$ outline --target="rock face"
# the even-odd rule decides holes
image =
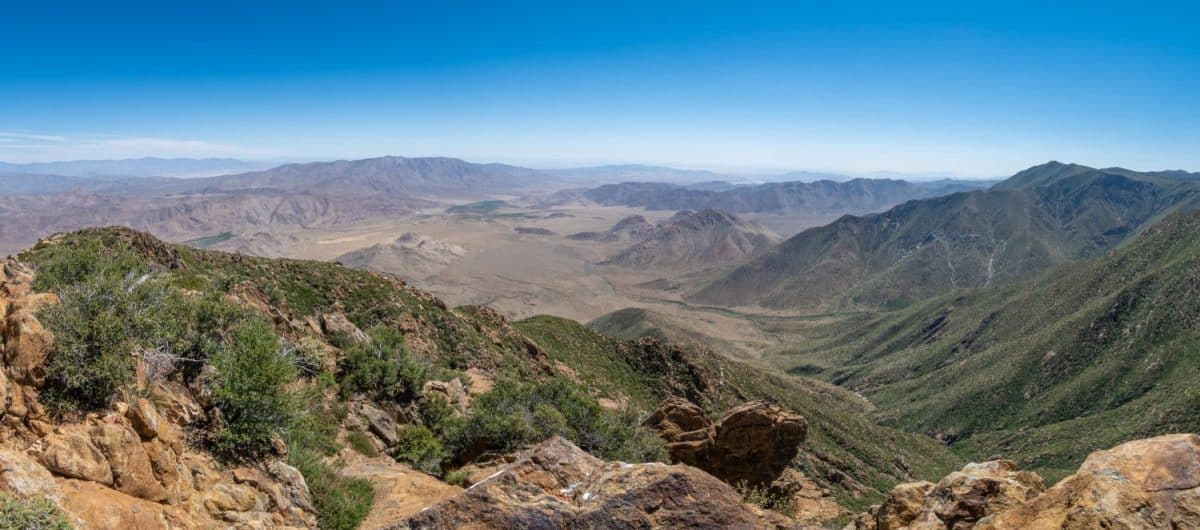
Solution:
[[[795,523],[745,504],[732,487],[690,466],[605,462],[588,454],[564,439],[556,437],[525,452],[512,463],[460,494],[433,505],[399,524],[393,528],[452,529],[540,528],[568,529],[585,528],[731,528],[735,529],[796,528]]]
[[[1200,436],[1193,434],[1176,434],[1129,442],[1108,450],[1090,454],[1078,471],[1031,501],[980,524],[978,528],[993,529],[1109,528],[1114,529],[1200,529],[1200,509]]]
[[[1112,449],[1091,454],[1076,473],[1046,490],[1037,474],[1017,470],[1011,461],[996,461],[969,465],[934,485],[927,482],[898,485],[882,504],[861,515],[846,530],[964,530],[1130,529],[1156,529],[1171,530],[1200,528],[1200,435],[1178,434],[1128,442]]]
[[[672,461],[698,467],[731,484],[737,484],[744,481],[751,485],[768,485],[780,477],[796,454],[807,433],[807,422],[803,417],[789,412],[777,406],[764,403],[748,403],[733,409],[717,422],[711,422],[699,407],[681,399],[673,398],[666,401],[644,424],[654,429],[667,441],[667,450]]]

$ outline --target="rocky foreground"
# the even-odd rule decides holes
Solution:
[[[1109,450],[1092,453],[1077,472],[1047,490],[1037,473],[1018,470],[1014,462],[1001,460],[969,465],[936,483],[920,482],[897,485],[883,503],[858,517],[845,530],[908,530],[977,529],[981,530],[1052,529],[1200,529],[1200,435],[1176,434],[1129,442]]]

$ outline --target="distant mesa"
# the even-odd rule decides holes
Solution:
[[[520,234],[528,235],[551,236],[556,235],[556,233],[548,229],[540,227],[535,227],[519,226],[514,228],[515,231]]]

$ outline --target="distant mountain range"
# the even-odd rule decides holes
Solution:
[[[268,162],[242,160],[227,158],[208,158],[202,159],[180,158],[140,158],[136,159],[58,161],[54,162],[15,164],[0,162],[0,174],[55,175],[59,176],[92,178],[103,177],[191,177],[208,176],[260,169],[274,165]]]
[[[692,295],[694,302],[729,305],[757,305],[774,308],[836,309],[856,306],[898,307],[958,288],[994,285],[1029,278],[1055,265],[1100,254],[1124,242],[1172,211],[1196,209],[1200,204],[1200,183],[1195,174],[1180,172],[1142,173],[1118,168],[1098,169],[1054,162],[1024,170],[993,188],[908,202],[885,212],[862,216],[846,216],[826,226],[806,230]]]
[[[975,181],[940,181],[919,183],[897,180],[854,179],[844,182],[824,180],[813,182],[777,182],[724,189],[701,189],[660,182],[630,182],[600,186],[583,192],[582,196],[599,204],[641,207],[653,210],[670,210],[718,208],[737,214],[751,213],[800,214],[815,216],[878,211],[910,200],[984,188],[991,184]]]

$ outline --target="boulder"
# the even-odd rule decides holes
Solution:
[[[398,426],[396,422],[390,415],[371,404],[366,402],[360,402],[357,407],[358,415],[366,421],[370,430],[376,435],[389,447],[393,446],[399,441],[398,432]]]
[[[1200,437],[1193,434],[1175,434],[1129,442],[1108,450],[1090,454],[1078,471],[1034,499],[980,523],[977,528],[992,530],[1006,529],[1097,528],[1124,529],[1165,529],[1198,528],[1196,498],[1200,489]]]
[[[61,494],[50,472],[36,461],[26,454],[8,449],[0,449],[0,490],[23,497],[41,497],[58,503],[61,499]]]
[[[3,335],[5,339],[4,358],[10,374],[19,382],[36,386],[40,386],[44,381],[46,375],[45,368],[45,360],[53,344],[53,335],[42,326],[32,313],[23,309],[17,309],[10,312],[5,321]]]
[[[156,478],[150,458],[143,447],[137,434],[120,423],[101,423],[91,429],[91,438],[93,443],[105,456],[111,468],[114,486],[117,490],[130,495],[155,502],[166,501],[166,491]]]
[[[860,530],[896,530],[900,529],[961,530],[973,528],[980,520],[993,514],[1009,509],[1037,496],[1045,490],[1041,477],[1034,473],[1019,470],[1013,461],[998,460],[981,463],[970,463],[961,470],[948,475],[936,484],[925,482],[902,484],[895,487],[881,505],[875,507],[864,517],[857,518],[848,528]]]
[[[278,460],[273,460],[267,464],[267,470],[271,477],[277,481],[283,498],[275,500],[277,506],[282,510],[295,507],[308,512],[317,511],[312,503],[309,488],[303,476],[299,470]]]
[[[398,524],[396,528],[453,528],[460,529],[539,528],[573,529],[580,528],[798,528],[793,521],[746,504],[731,486],[693,467],[681,465],[647,464],[629,464],[603,461],[586,453],[565,439],[556,437],[524,452],[512,463],[461,493],[431,506]]]
[[[684,399],[672,396],[665,401],[644,421],[645,425],[654,429],[665,440],[669,442],[676,442],[682,439],[684,433],[703,430],[711,426],[711,422],[700,407]]]
[[[139,398],[126,410],[126,415],[135,431],[144,439],[153,439],[158,435],[159,425],[159,417],[155,408],[146,398]]]
[[[927,495],[936,485],[932,483],[924,481],[920,482],[900,484],[894,487],[879,507],[874,510],[869,527],[878,530],[891,530],[903,528],[916,519],[921,513]]]
[[[106,486],[112,486],[114,482],[112,471],[106,456],[94,445],[86,434],[79,432],[69,432],[62,435],[51,435],[44,440],[44,447],[39,460],[47,469],[56,474],[68,477],[97,482]]]
[[[698,467],[731,484],[768,485],[780,477],[795,456],[807,433],[807,421],[801,416],[787,411],[775,405],[758,402],[745,404],[733,409],[717,422],[709,422],[699,407],[678,398],[667,401],[646,421],[646,425],[656,429],[667,442],[667,450],[672,462],[683,463]]]
[[[442,381],[432,380],[425,383],[422,388],[422,395],[427,399],[432,399],[440,397],[444,399],[458,411],[465,411],[469,406],[471,397],[461,379],[454,378],[449,381]]]
[[[326,335],[334,334],[344,336],[353,341],[361,343],[370,341],[370,337],[350,321],[345,315],[340,312],[333,312],[321,314],[321,325],[322,329]]]

